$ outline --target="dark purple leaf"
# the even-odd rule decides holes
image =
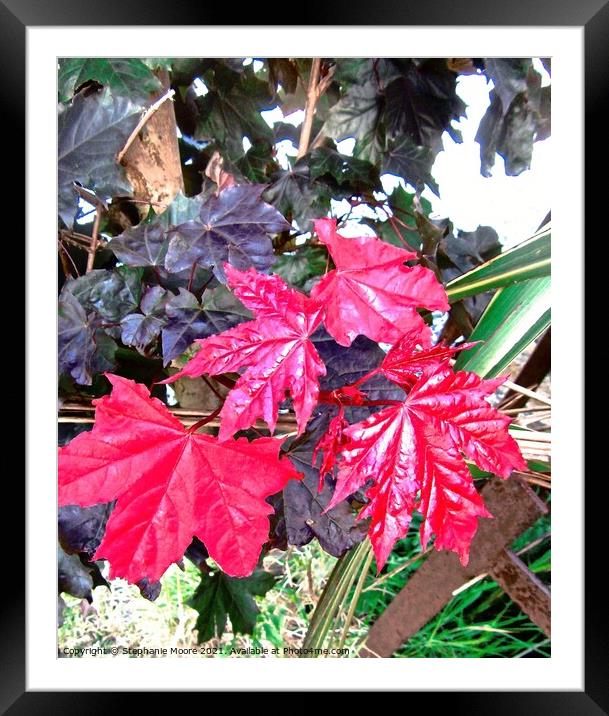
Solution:
[[[57,548],[58,584],[58,591],[70,594],[75,597],[92,601],[93,578],[89,570],[81,561],[77,554],[67,554],[58,543]]]
[[[60,297],[58,309],[59,314],[58,325],[58,352],[59,372],[71,375],[78,384],[91,385],[93,375],[113,368],[116,345],[113,339],[100,328],[100,318],[93,312],[87,314],[74,295],[68,291],[64,291]]]
[[[368,527],[367,521],[356,522],[354,510],[346,499],[324,515],[334,491],[334,482],[332,478],[327,477],[323,491],[318,495],[319,469],[312,465],[313,450],[327,428],[332,409],[325,406],[317,411],[317,415],[310,421],[306,432],[289,446],[286,453],[296,469],[304,475],[304,479],[285,486],[283,493],[283,509],[288,543],[297,546],[305,545],[316,537],[324,550],[335,556],[339,556],[365,538]]]
[[[184,223],[174,229],[165,260],[165,267],[172,272],[182,271],[196,265],[212,269],[219,281],[227,282],[222,265],[226,262],[243,271],[251,266],[261,271],[267,271],[273,263],[273,248],[269,235],[291,228],[278,211],[260,198],[265,186],[243,185],[227,188],[217,196],[212,196],[203,204],[198,218]]]
[[[115,503],[106,503],[84,508],[74,505],[66,506],[59,508],[58,519],[59,536],[60,542],[66,551],[84,553],[91,557],[99,545],[103,537],[106,523]]]
[[[185,556],[200,569],[202,569],[205,562],[209,555],[207,550],[201,540],[193,536],[193,540],[185,552]]]
[[[431,59],[418,63],[411,60],[406,62],[402,68],[402,73],[387,85],[384,92],[386,102],[385,114],[388,136],[392,138],[407,135],[415,146],[431,148],[434,156],[442,149],[442,133],[447,130],[456,141],[460,139],[451,125],[451,121],[464,115],[465,105],[456,93],[456,74],[449,70],[445,61]]]
[[[165,366],[174,358],[182,354],[195,339],[202,338],[225,331],[243,321],[251,319],[251,314],[232,293],[222,286],[204,292],[201,304],[193,294],[180,287],[178,295],[170,299],[166,306],[167,323],[163,329],[162,338],[163,356]]]
[[[137,585],[140,591],[140,594],[146,599],[150,601],[155,601],[161,593],[162,585],[160,581],[154,581],[150,582],[147,578],[143,578]]]
[[[108,246],[120,261],[129,266],[163,268],[165,264],[165,258],[171,236],[168,231],[178,225],[194,219],[199,215],[204,198],[202,194],[189,198],[179,192],[164,212],[156,217],[152,212],[148,220],[126,230],[111,241]]]
[[[364,336],[358,336],[348,348],[340,345],[330,337],[324,329],[319,329],[313,337],[313,342],[327,369],[326,375],[320,379],[320,388],[324,391],[331,391],[353,383],[380,365],[385,355],[384,351],[374,342]],[[362,390],[370,400],[401,400],[405,397],[403,391],[397,386],[380,375],[372,378],[361,386]],[[347,417],[351,420],[361,420],[370,414],[370,408],[347,408]]]
[[[129,266],[147,267],[152,266],[163,266],[169,242],[165,229],[158,223],[142,223],[127,230],[112,240],[108,246],[119,260]]]
[[[121,320],[121,339],[125,345],[132,346],[144,354],[146,348],[157,338],[166,322],[165,315],[165,309],[168,299],[168,292],[160,286],[154,286],[147,289],[141,301],[141,307],[142,313],[130,314]]]

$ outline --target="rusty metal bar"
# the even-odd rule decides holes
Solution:
[[[456,554],[444,551],[433,552],[425,562],[410,578],[408,582],[370,629],[367,640],[360,651],[360,657],[389,657],[405,642],[435,616],[453,597],[454,591],[478,575],[490,571],[502,554],[520,534],[548,512],[547,506],[516,473],[506,481],[496,478],[492,480],[481,490],[487,507],[495,519],[482,519],[472,545],[469,564],[463,568]]]
[[[514,553],[506,549],[501,554],[489,573],[492,577],[510,597],[549,638],[551,635],[551,596],[549,590],[539,579]]]

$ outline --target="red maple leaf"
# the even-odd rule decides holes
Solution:
[[[59,451],[59,505],[89,506],[97,503],[118,500],[107,524],[105,535],[93,558],[110,560],[110,578],[123,577],[134,584],[145,578],[157,581],[170,564],[181,559],[193,536],[199,537],[212,557],[227,574],[237,577],[250,575],[257,564],[262,546],[268,539],[270,506],[264,498],[280,491],[290,479],[300,477],[288,460],[278,458],[280,440],[262,437],[249,443],[245,438],[222,444],[213,436],[188,432],[160,400],[151,397],[145,386],[115,375],[106,374],[113,386],[111,394],[96,401],[96,418],[93,430],[79,435]]]
[[[405,535],[414,509],[418,507],[424,518],[421,528],[421,539],[424,546],[433,532],[436,536],[435,546],[457,552],[463,564],[467,563],[471,541],[477,528],[477,517],[490,516],[475,488],[462,453],[482,469],[506,478],[513,469],[524,469],[526,465],[515,441],[509,434],[507,428],[511,420],[492,407],[486,399],[505,379],[484,380],[470,372],[454,372],[445,362],[427,367],[417,379],[404,402],[384,409],[344,430],[336,489],[328,510],[372,479],[374,485],[366,492],[370,501],[360,514],[360,518],[371,517],[370,538],[374,548],[378,569],[382,568],[396,540]]]
[[[348,347],[359,333],[377,342],[394,343],[406,332],[416,329],[424,345],[430,346],[431,332],[416,309],[422,307],[432,310],[448,310],[449,306],[445,290],[432,271],[419,265],[412,267],[405,266],[404,262],[417,258],[416,254],[386,243],[375,237],[346,238],[337,233],[335,219],[320,219],[315,222],[315,231],[328,249],[337,268],[324,276],[312,290],[311,296],[325,304],[324,322],[328,331],[339,344]]]
[[[420,335],[416,329],[411,329],[388,351],[380,367],[380,371],[390,380],[401,385],[409,385],[423,370],[446,364],[451,357],[456,353],[474,346],[477,342],[469,343],[463,343],[456,346],[450,346],[440,343],[430,348],[426,348],[421,342]]]
[[[225,263],[225,270],[230,287],[243,304],[255,314],[255,320],[241,324],[232,329],[199,341],[200,350],[180,371],[165,382],[171,382],[183,376],[217,375],[247,367],[227,397],[220,414],[222,419],[219,440],[229,439],[235,432],[252,426],[259,417],[263,418],[272,432],[276,424],[279,407],[288,389],[292,397],[299,433],[303,431],[319,396],[318,377],[325,375],[326,369],[313,344],[309,339],[322,320],[322,307],[320,303],[288,287],[279,276],[261,274],[253,269],[242,272]]]

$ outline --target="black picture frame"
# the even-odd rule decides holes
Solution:
[[[348,0],[331,3],[308,0],[286,16],[286,8],[267,3],[264,19],[277,17],[282,25],[343,25],[347,17],[350,25],[383,25],[583,26],[585,34],[585,94],[586,172],[585,227],[591,245],[604,234],[602,217],[607,181],[592,177],[593,168],[602,168],[604,141],[600,122],[606,117],[609,92],[609,0],[511,0],[461,0],[449,3],[439,0],[416,3],[376,0],[373,4]],[[127,0],[103,2],[88,0],[0,0],[0,55],[2,59],[4,136],[14,143],[22,136],[25,148],[26,34],[27,26],[118,25],[178,26],[183,25],[227,25],[234,12],[221,12],[219,6],[180,0]],[[604,502],[595,495],[605,477],[599,470],[598,480],[590,481],[585,508],[586,571],[585,608],[585,691],[487,692],[483,683],[480,692],[409,693],[408,708],[413,709],[412,699],[443,699],[452,713],[485,714],[575,714],[583,716],[609,713],[609,628],[605,593],[600,583],[594,584],[594,576],[603,573],[605,542],[602,534]],[[3,536],[2,546],[3,582],[0,619],[0,712],[12,715],[85,712],[94,715],[119,706],[141,708],[142,694],[99,692],[34,692],[25,690],[25,598],[24,561],[19,546],[20,529],[6,518],[19,514],[18,504],[24,504],[25,491],[17,476],[5,470]],[[10,215],[20,226],[18,207],[24,203],[24,177],[19,176],[21,163],[17,158],[5,172],[4,207],[11,206]],[[260,5],[240,6],[240,25],[273,24],[269,22],[261,23]],[[590,424],[584,445],[588,449],[599,442],[598,427]],[[589,264],[586,269],[586,285],[595,285],[597,277]],[[18,266],[19,251],[13,243],[14,266]],[[593,319],[589,311],[584,327],[589,328]],[[13,327],[15,339],[23,328]],[[571,348],[578,351],[579,335]],[[565,181],[569,180],[569,169],[565,167]],[[579,111],[576,97],[573,111]],[[17,400],[23,402],[23,390]],[[25,249],[21,255],[25,266]]]

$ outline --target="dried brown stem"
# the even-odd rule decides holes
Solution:
[[[60,423],[93,423],[95,408],[89,403],[65,403],[60,407],[58,419]],[[166,406],[187,428],[200,421],[210,418],[206,424],[211,427],[219,427],[220,420],[212,417],[215,411],[198,411]],[[293,430],[296,426],[295,415],[280,415],[277,424],[277,431],[283,433]],[[264,430],[267,426],[263,421],[258,420],[254,427]]]
[[[99,241],[99,228],[101,220],[101,214],[102,210],[99,204],[96,208],[96,214],[93,226],[90,246],[88,250],[88,256],[87,260],[86,273],[88,273],[93,269],[95,258],[95,256]]]
[[[78,275],[77,270],[75,274],[72,273],[72,269],[70,267],[70,262],[76,271],[76,267],[73,261],[60,238],[58,242],[59,255],[64,275],[67,278],[73,277],[75,275]]]

